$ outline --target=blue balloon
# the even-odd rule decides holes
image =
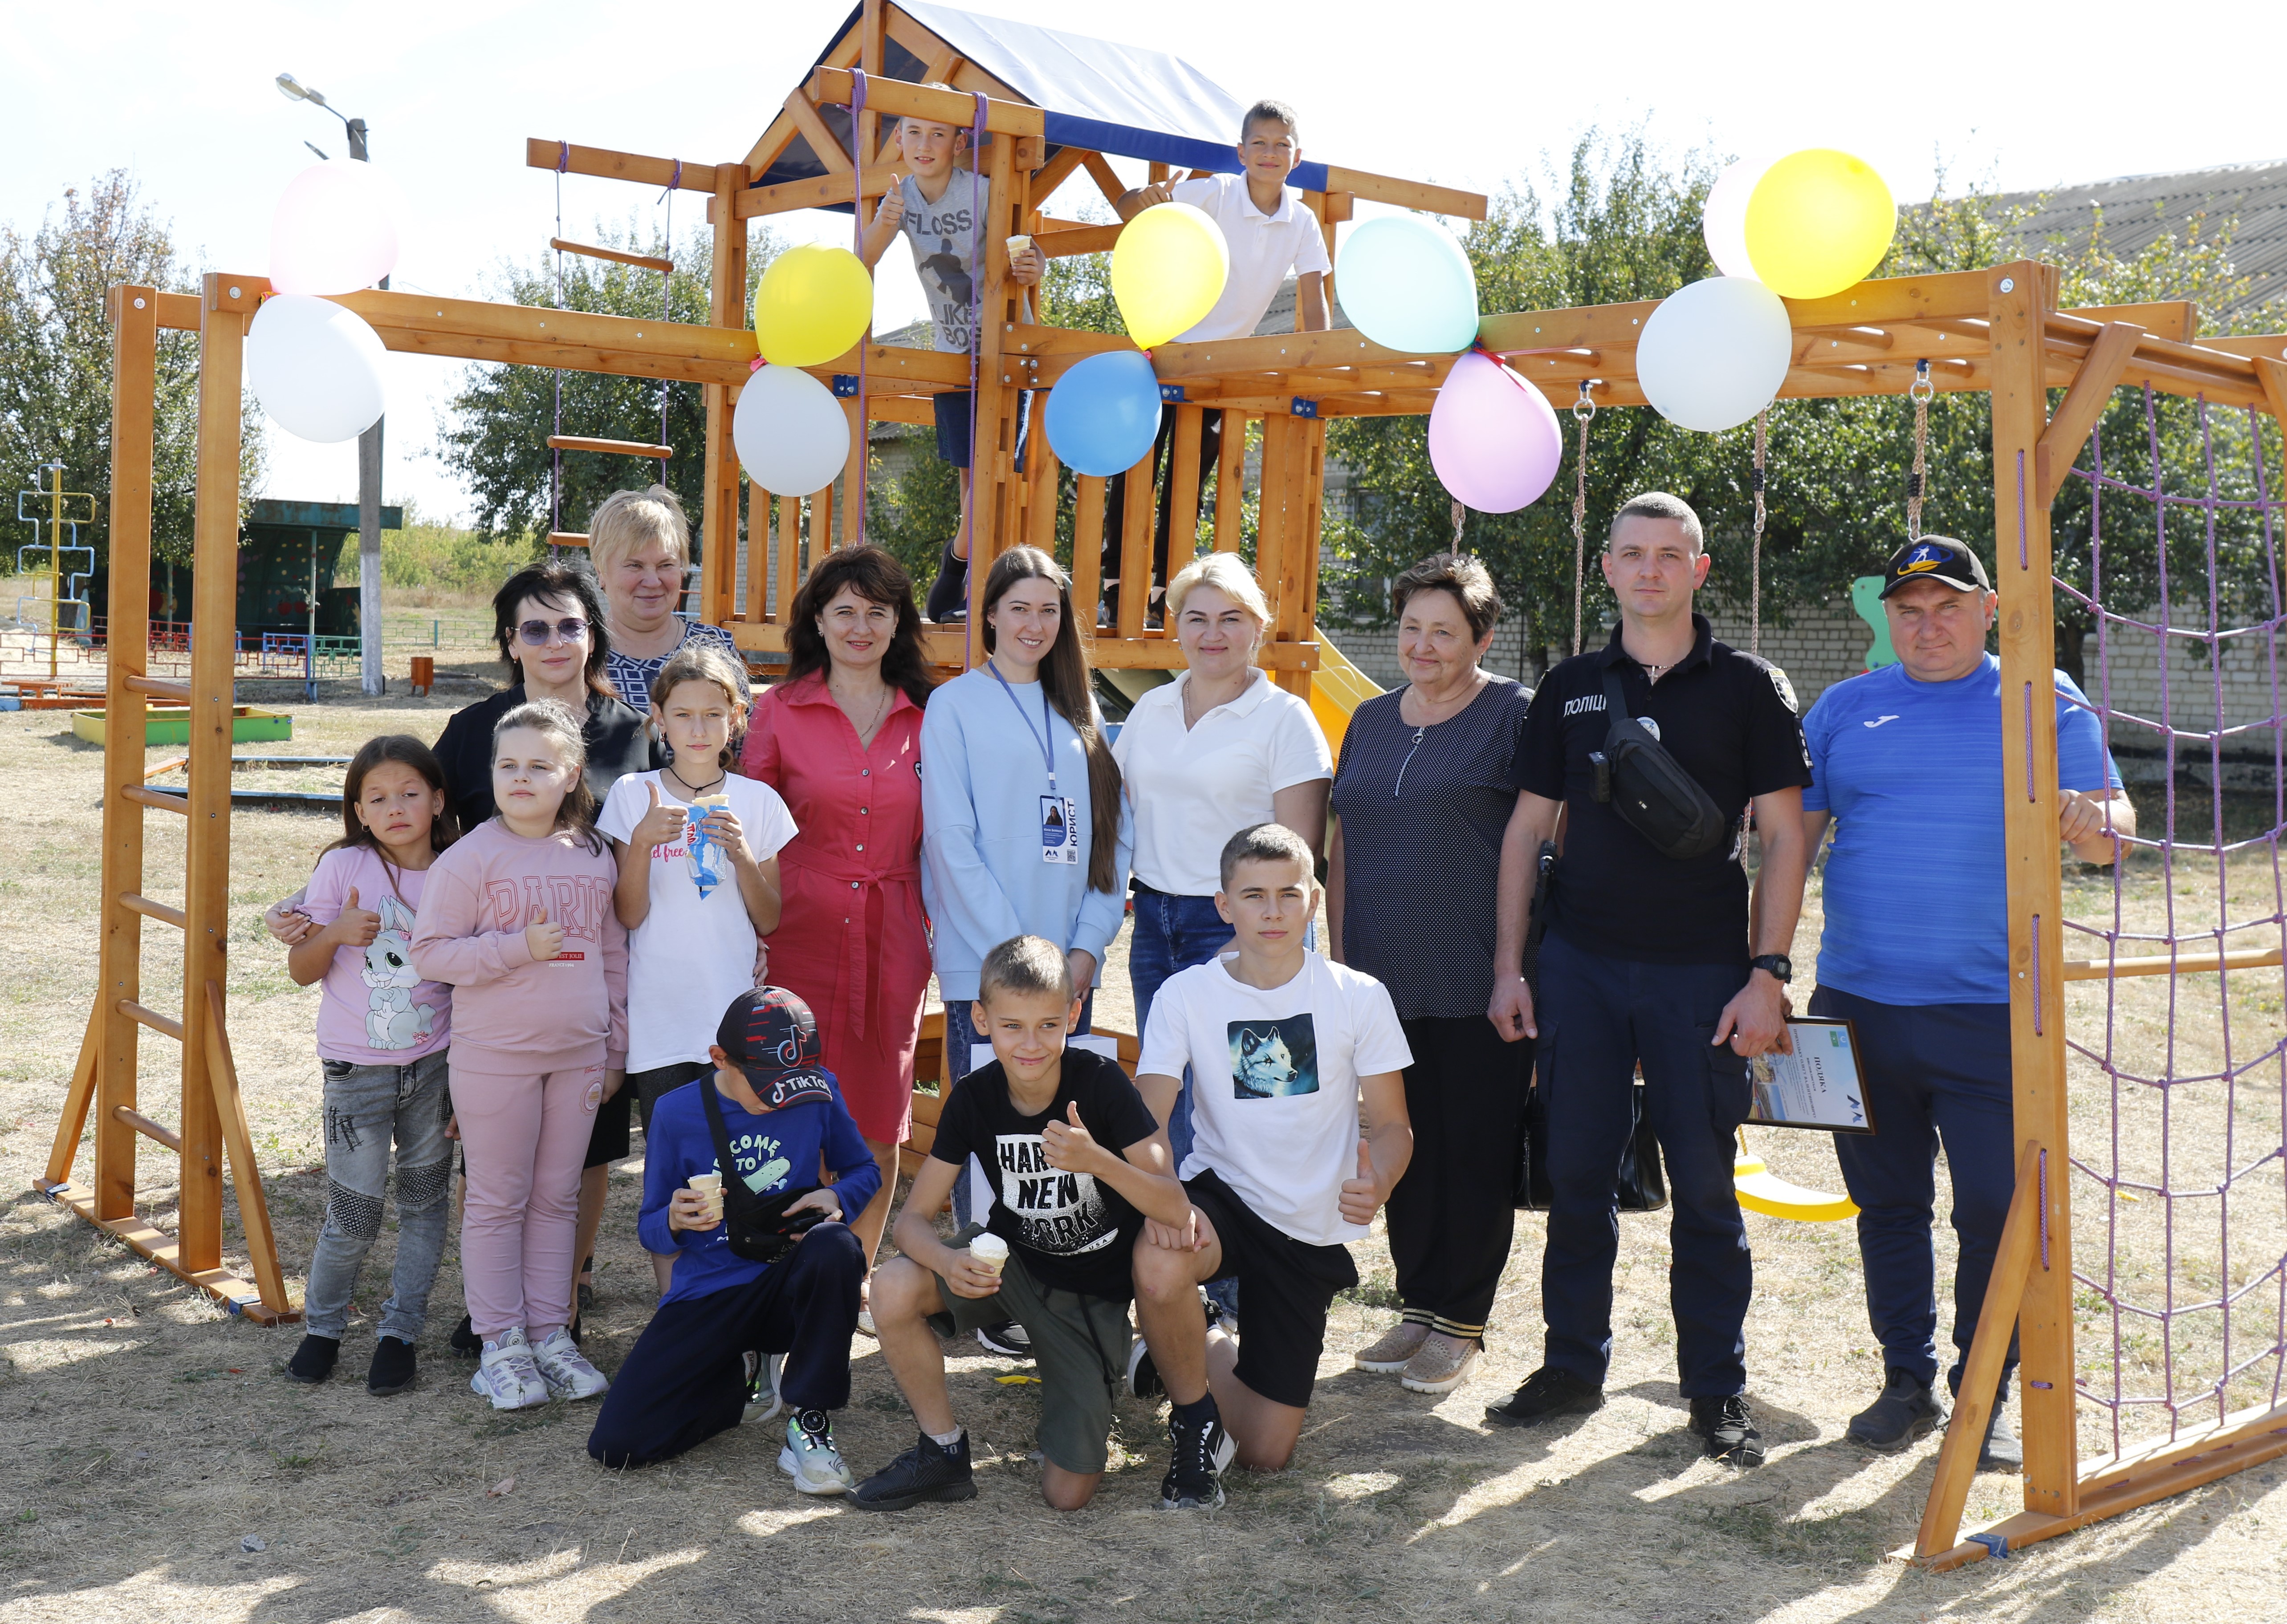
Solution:
[[[1468,349],[1476,336],[1479,317],[1473,270],[1459,241],[1431,220],[1413,214],[1375,217],[1353,226],[1341,243],[1335,273],[1339,306],[1358,331],[1377,344],[1413,353],[1451,353]]]
[[[1090,356],[1072,367],[1050,390],[1044,419],[1049,444],[1064,465],[1085,476],[1108,477],[1135,467],[1152,448],[1159,424],[1160,401],[1158,382],[1148,356],[1134,351],[1106,352]]]

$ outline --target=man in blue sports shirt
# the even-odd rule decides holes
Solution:
[[[1887,1375],[1881,1396],[1850,1422],[1850,1438],[1883,1453],[1903,1449],[1946,1419],[1935,1384],[1935,1159],[1942,1140],[1952,1183],[1951,1222],[1959,1238],[1951,1387],[1958,1391],[2013,1192],[2014,1176],[1999,661],[1985,649],[1998,603],[1983,564],[1963,543],[1925,535],[1890,558],[1881,594],[1899,663],[1828,688],[1803,721],[1815,780],[1801,796],[1808,842],[1814,853],[1831,817],[1836,832],[1824,876],[1824,921],[1810,1015],[1852,1021],[1875,1134],[1836,1136],[1837,1154],[1857,1218],[1871,1324],[1881,1344]],[[2084,862],[2112,863],[2135,820],[2097,719],[2077,686],[2061,671],[2054,675],[2061,838]],[[2022,1448],[2002,1415],[2017,1351],[2014,1337],[1979,1462],[1985,1470],[2022,1470]]]

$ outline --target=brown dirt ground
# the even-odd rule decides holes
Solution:
[[[1845,1442],[1842,1428],[1877,1382],[1849,1229],[1748,1217],[1759,1263],[1749,1360],[1771,1463],[1745,1475],[1695,1458],[1674,1386],[1663,1223],[1626,1219],[1610,1406],[1580,1423],[1529,1434],[1486,1431],[1476,1417],[1536,1364],[1539,1219],[1522,1219],[1490,1352],[1461,1391],[1433,1401],[1342,1367],[1388,1318],[1389,1263],[1379,1239],[1357,1248],[1365,1286],[1337,1309],[1311,1419],[1294,1466],[1270,1478],[1234,1478],[1224,1510],[1181,1518],[1151,1510],[1164,1447],[1155,1410],[1121,1403],[1112,1472],[1093,1508],[1062,1517],[1040,1505],[1030,1448],[1034,1400],[1001,1360],[954,1353],[955,1400],[978,1443],[980,1500],[881,1518],[794,1495],[775,1467],[776,1437],[732,1432],[666,1469],[611,1475],[584,1455],[585,1414],[564,1406],[498,1416],[465,1389],[466,1367],[443,1346],[460,1295],[449,1252],[415,1392],[376,1401],[357,1382],[371,1326],[354,1324],[334,1384],[299,1389],[278,1375],[297,1336],[234,1320],[33,1194],[93,990],[98,758],[55,713],[0,715],[0,932],[13,974],[0,985],[0,1186],[20,1192],[0,1208],[0,1423],[16,1463],[0,1496],[0,1624],[115,1619],[223,1620],[872,1617],[1007,1624],[1085,1619],[1585,1618],[1675,1621],[2287,1619],[2287,1463],[2280,1462],[2002,1562],[1932,1577],[1885,1556],[1912,1537],[1935,1451],[1875,1458]],[[310,991],[292,987],[257,919],[261,905],[299,884],[330,820],[307,812],[241,809],[234,816],[232,1031],[288,1274],[297,1289],[324,1201]],[[292,687],[242,696],[297,711],[295,753],[344,753],[378,729],[435,730],[477,688],[447,682],[432,699],[299,701]],[[615,1171],[590,1350],[611,1370],[645,1323],[647,1269],[633,1236],[640,1160]],[[876,1352],[861,1337],[841,1442],[861,1472],[906,1447],[913,1427]],[[2277,974],[2234,981],[2234,1056],[2240,1062],[2281,1038]],[[2235,1213],[2235,1281],[2250,1257],[2280,1257],[2276,1176]],[[1777,1171],[1811,1186],[1840,1184],[1824,1138],[1769,1132],[1758,1143]],[[2195,1100],[2175,1107],[2177,1174],[2188,1177],[2224,1107]],[[2277,1064],[2241,1084],[2244,1131],[2277,1144]],[[179,896],[180,828],[152,817],[148,894]],[[146,1108],[170,1120],[171,1045],[153,1039],[143,1070]],[[2122,1042],[2147,1040],[2166,1009],[2153,981],[2123,1002]],[[170,1222],[174,1171],[156,1150],[143,1160],[146,1216]],[[1987,1475],[1971,1494],[1972,1523],[2015,1509],[2014,1481]],[[154,926],[144,999],[162,1009],[180,997]],[[2204,1019],[2179,1019],[2183,1041],[2220,1049],[2210,977]],[[2110,881],[2076,878],[2075,912],[2109,911]],[[2187,1320],[2175,1347],[2180,1394],[2205,1344]],[[2139,1229],[2122,1254],[2142,1294],[2157,1292]],[[2235,1334],[2236,1358],[2275,1322],[2259,1301]],[[2159,1347],[2128,1348],[2130,1384],[2153,1385]],[[1116,951],[1102,1016],[1119,1022],[1126,978]],[[361,1298],[377,1303],[392,1239],[384,1232]],[[2157,906],[2157,881],[2136,875],[2131,909]],[[2082,1180],[2085,1238],[2106,1208]],[[2077,1033],[2102,1015],[2075,989]],[[2109,1380],[2109,1343],[2083,1366]],[[2101,1102],[2077,1087],[2085,1127]],[[2131,1156],[2156,1155],[2141,1126]]]

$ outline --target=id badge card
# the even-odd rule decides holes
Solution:
[[[1077,864],[1079,861],[1073,823],[1075,806],[1072,799],[1045,794],[1040,798],[1041,832],[1042,862],[1053,864]]]

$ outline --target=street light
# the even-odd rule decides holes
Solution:
[[[359,437],[360,535],[360,617],[362,691],[371,697],[384,693],[380,545],[380,518],[384,422],[378,420]],[[370,158],[365,120],[348,118],[332,107],[322,93],[304,85],[289,73],[280,73],[274,80],[278,90],[290,100],[309,102],[344,122],[352,160],[364,162]],[[390,281],[384,276],[379,286],[386,290]]]

